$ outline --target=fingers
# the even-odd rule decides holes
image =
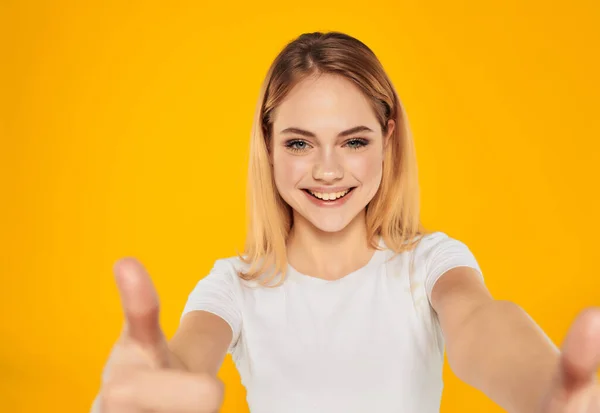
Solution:
[[[153,346],[161,340],[162,334],[159,324],[159,305],[158,298],[150,277],[142,265],[136,260],[132,258],[125,258],[118,261],[114,267],[114,271],[117,284],[126,321],[126,330],[129,337],[143,346]]]
[[[172,413],[217,413],[223,398],[223,387],[220,381],[207,375],[191,374],[173,370],[134,370],[113,380],[106,385],[101,394],[102,413],[109,413],[125,411],[146,411]]]
[[[577,391],[569,401],[566,406],[561,412],[568,413],[596,413],[600,412],[600,388],[594,385],[589,385]]]
[[[583,311],[576,319],[568,333],[562,348],[561,367],[563,384],[567,391],[574,390],[582,385],[589,383],[595,379],[595,374],[600,363],[600,308],[591,308]]]

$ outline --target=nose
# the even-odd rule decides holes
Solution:
[[[313,178],[316,180],[328,183],[335,182],[342,179],[344,175],[343,167],[339,161],[334,150],[324,150],[323,152],[313,167]]]

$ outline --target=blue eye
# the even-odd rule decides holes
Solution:
[[[368,140],[361,138],[355,138],[346,142],[346,145],[352,149],[359,149],[363,147],[368,145]]]
[[[289,149],[293,151],[297,151],[297,152],[306,150],[309,146],[309,145],[306,141],[300,140],[291,140],[293,141],[286,142],[285,146]]]

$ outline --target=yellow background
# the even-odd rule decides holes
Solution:
[[[130,254],[142,260],[153,276],[163,304],[161,318],[167,335],[173,335],[188,293],[217,258],[233,255],[243,244],[246,153],[256,95],[269,63],[285,43],[304,31],[343,30],[363,40],[379,55],[406,105],[417,145],[425,224],[468,243],[482,266],[489,288],[499,298],[511,299],[523,306],[557,344],[561,343],[576,313],[587,305],[600,305],[597,257],[598,235],[599,91],[598,25],[600,10],[597,0],[565,2],[557,8],[544,1],[494,3],[454,1],[301,2],[263,1],[258,3],[113,1],[95,2],[58,1],[0,1],[0,242],[0,251],[0,410],[8,412],[85,412],[96,391],[103,362],[122,325],[121,313],[111,271],[114,260]],[[458,381],[446,366],[442,412],[501,412],[483,394]],[[245,394],[229,357],[220,374],[228,387],[223,412],[246,412]]]

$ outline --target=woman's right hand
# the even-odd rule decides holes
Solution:
[[[131,258],[125,258],[115,264],[114,270],[125,318],[124,328],[112,351],[103,373],[101,388],[92,408],[92,413],[139,413],[151,411],[159,413],[217,413],[223,400],[223,386],[217,377],[207,374],[189,373],[169,349],[166,339],[159,325],[159,307],[158,298],[150,277],[139,262]]]

